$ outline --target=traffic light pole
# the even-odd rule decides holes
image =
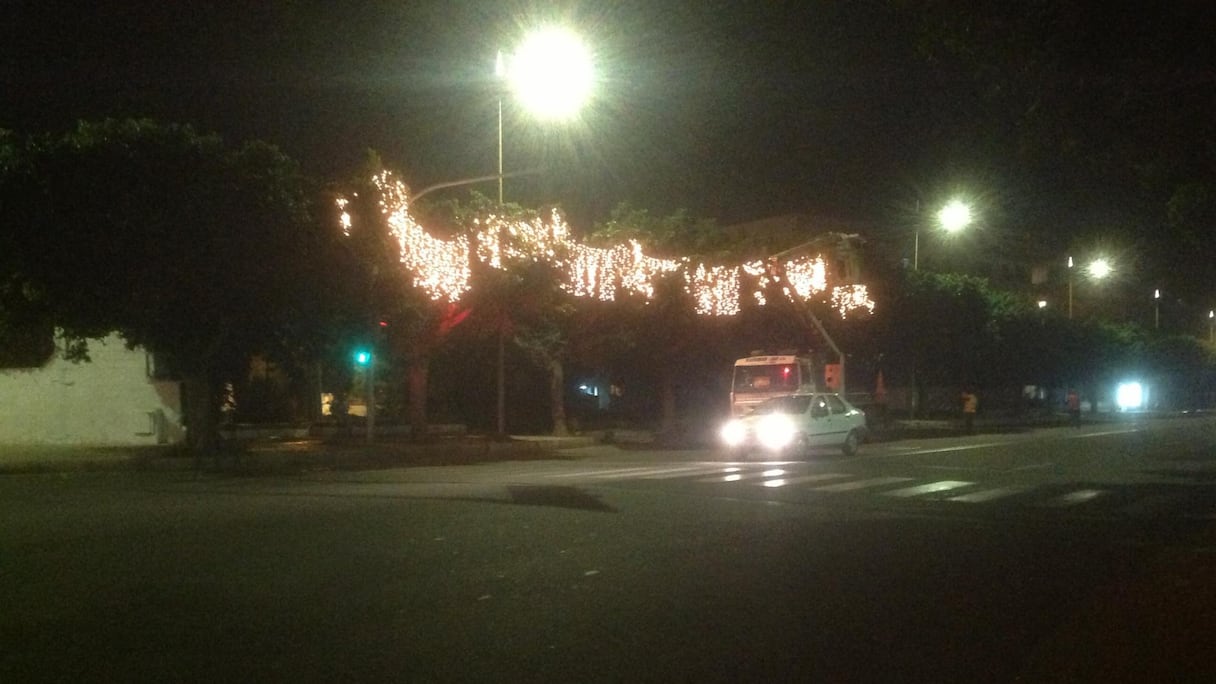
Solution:
[[[376,397],[375,374],[376,358],[377,354],[373,353],[367,368],[366,376],[367,386],[365,390],[367,405],[366,419],[367,427],[367,443],[373,443],[375,438],[376,408]]]

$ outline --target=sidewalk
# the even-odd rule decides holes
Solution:
[[[317,438],[256,440],[223,448],[217,453],[199,458],[180,445],[113,447],[58,445],[0,445],[0,474],[129,470],[182,470],[225,471],[248,474],[321,469],[383,468],[416,465],[457,465],[491,461],[563,458],[564,452],[600,443],[592,437],[514,436],[502,441],[476,436],[464,436],[437,439],[421,443],[389,438],[371,443],[357,439],[327,440]]]

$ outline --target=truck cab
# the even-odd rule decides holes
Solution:
[[[734,365],[731,395],[731,416],[738,417],[744,415],[752,407],[773,397],[803,392],[813,392],[817,390],[815,383],[811,357],[793,354],[773,355],[756,355],[738,359]]]

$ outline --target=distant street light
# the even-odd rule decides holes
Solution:
[[[1113,272],[1113,267],[1107,259],[1103,258],[1096,258],[1088,265],[1088,272],[1091,278],[1098,280],[1104,279]]]
[[[1216,310],[1209,310],[1209,344],[1216,344]]]
[[[1091,280],[1101,280],[1107,277],[1113,273],[1113,268],[1109,261],[1103,257],[1099,257],[1092,260],[1085,268],[1086,273]],[[1068,318],[1073,319],[1074,262],[1073,256],[1069,256],[1067,261],[1068,275]]]
[[[557,27],[546,27],[526,36],[513,53],[505,56],[500,50],[496,56],[495,75],[515,96],[524,109],[542,121],[556,121],[573,117],[591,96],[594,82],[594,71],[590,50],[573,32]],[[505,321],[500,321],[498,332],[496,426],[498,435],[505,435]],[[503,90],[499,92],[497,113],[498,119],[497,164],[498,200],[500,210],[504,203],[503,124]]]
[[[1159,305],[1161,294],[1160,289],[1158,288],[1154,290],[1154,325],[1155,329],[1159,329]]]
[[[972,219],[970,207],[959,200],[953,200],[938,211],[936,215],[938,226],[948,233],[955,233],[962,230],[971,223]],[[919,222],[914,237],[914,270],[919,270]]]
[[[970,207],[959,200],[954,200],[942,208],[938,213],[938,220],[942,228],[948,232],[953,233],[961,230],[970,224],[972,219]]]
[[[527,111],[542,120],[563,120],[575,116],[590,96],[594,80],[594,72],[590,51],[578,36],[567,30],[550,26],[527,36],[498,74],[506,78],[512,91]]]
[[[1068,256],[1067,262],[1068,274],[1068,318],[1071,320],[1073,316],[1073,275],[1074,261],[1072,256]]]

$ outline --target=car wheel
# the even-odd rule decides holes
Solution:
[[[846,437],[844,442],[841,448],[844,455],[850,457],[856,455],[860,446],[860,439],[856,431],[850,431]]]

